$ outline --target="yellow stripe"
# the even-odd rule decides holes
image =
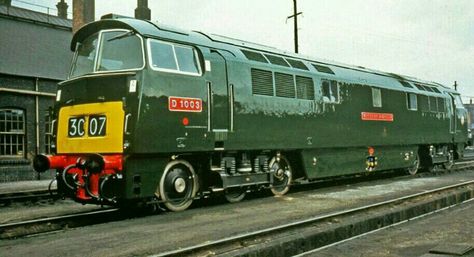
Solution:
[[[57,138],[57,152],[62,154],[67,153],[123,153],[123,138],[124,116],[123,106],[122,102],[105,102],[103,103],[99,103],[85,104],[62,107],[59,112],[59,118]],[[99,137],[92,137],[88,136],[88,119],[90,115],[105,115],[107,119],[105,136]],[[85,135],[82,137],[68,137],[68,127],[69,117],[85,116],[86,120],[84,126]]]

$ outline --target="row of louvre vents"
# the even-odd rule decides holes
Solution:
[[[438,112],[442,113],[446,112],[445,101],[445,99],[440,97],[428,96],[418,96],[420,97],[419,99],[420,103],[419,104],[422,111]]]
[[[438,93],[442,93],[435,87],[429,86],[416,83],[414,83],[415,87],[422,91]],[[407,88],[414,88],[411,84],[406,81],[401,81],[403,80],[399,81],[402,85],[403,86]]]
[[[252,87],[252,93],[256,95],[277,96],[277,97],[292,98],[314,100],[314,86],[312,78],[289,74],[258,69],[253,68],[251,69]]]
[[[287,67],[291,67],[296,69],[305,70],[309,70],[308,68],[302,61],[293,59],[285,58],[279,56],[267,54],[262,54],[262,53],[245,50],[241,50],[244,55],[245,55],[247,59],[259,62],[265,63],[269,63],[280,66]],[[335,74],[329,67],[312,63],[310,64],[319,72],[330,74]]]
[[[294,77],[293,75],[256,69],[252,69],[252,90],[253,94],[274,96],[274,88],[276,92],[276,96],[289,98],[310,99],[314,98],[313,82],[311,78],[299,76]],[[271,64],[285,67],[289,67],[309,71],[308,67],[300,60],[291,59],[269,54],[264,54],[257,52],[241,49],[242,53],[245,55],[247,59],[264,63],[271,63]],[[407,88],[414,88],[413,85],[419,90],[428,92],[441,93],[436,87],[415,83],[412,85],[406,81],[402,80],[399,76],[393,76],[400,79],[399,81],[401,85]],[[327,66],[311,63],[311,64],[318,72],[330,74],[335,74],[333,70]],[[273,76],[275,77],[273,83]]]

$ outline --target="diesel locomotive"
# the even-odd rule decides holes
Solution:
[[[53,114],[53,155],[37,155],[32,163],[37,172],[56,168],[59,192],[80,202],[113,205],[127,205],[133,203],[163,203],[169,210],[178,211],[188,208],[194,199],[219,191],[231,202],[240,201],[248,191],[268,188],[276,195],[285,194],[293,183],[344,175],[403,169],[414,175],[421,167],[430,170],[440,165],[450,169],[455,159],[462,157],[467,138],[467,115],[458,92],[440,84],[404,76],[316,59],[222,36],[193,31],[186,31],[155,23],[114,15],[106,15],[101,20],[87,24],[74,34],[70,47],[75,53],[68,80],[59,83]]]

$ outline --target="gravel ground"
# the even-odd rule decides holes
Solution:
[[[0,252],[4,256],[143,256],[180,248],[193,244],[221,238],[304,218],[376,202],[380,200],[423,191],[442,185],[474,179],[474,172],[457,172],[440,176],[429,176],[417,178],[402,178],[379,181],[373,181],[291,193],[283,197],[270,197],[256,198],[235,204],[226,204],[216,205],[208,204],[179,213],[164,213],[146,217],[79,228],[14,240],[6,240],[0,241]]]

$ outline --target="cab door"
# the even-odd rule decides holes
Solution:
[[[454,97],[450,94],[449,97],[446,102],[449,117],[450,127],[450,133],[453,137],[453,141],[456,129],[456,110],[454,101],[455,101]]]
[[[453,113],[454,113],[453,119],[454,121],[454,142],[460,143],[464,143],[467,142],[467,130],[468,126],[467,117],[467,111],[464,107],[464,106],[460,97],[460,95],[454,94],[450,94],[452,98],[454,107]]]
[[[232,101],[232,87],[228,85],[227,68],[227,63],[225,57],[226,53],[219,50],[212,49],[204,56],[205,60],[205,79],[207,88],[209,108],[208,117],[208,129],[214,136],[216,148],[222,148],[227,139],[227,135],[231,128],[231,114],[233,106]]]

